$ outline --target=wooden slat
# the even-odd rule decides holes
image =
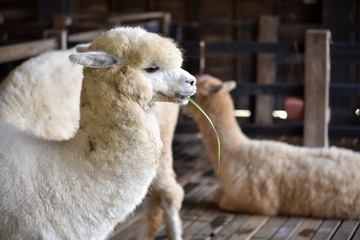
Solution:
[[[284,240],[288,239],[294,234],[297,229],[302,223],[304,219],[302,218],[292,217],[287,220],[285,224],[283,224],[275,234],[274,236],[269,239],[273,240]]]
[[[51,38],[49,39],[40,40],[36,41],[32,41],[24,43],[15,44],[8,46],[1,46],[0,49],[0,63],[9,62],[23,59],[35,56],[41,53],[59,48],[58,42],[56,38]]]
[[[211,234],[209,234],[207,240],[208,238],[212,238],[215,236],[231,222],[236,216],[235,214],[225,214],[217,216],[215,219],[214,218],[210,225],[212,230]]]
[[[312,147],[321,147],[328,146],[328,134],[329,112],[329,94],[330,72],[330,32],[325,30],[308,30],[306,34],[306,45],[305,68],[305,93],[304,130],[304,145]]]
[[[204,217],[209,209],[215,205],[212,203],[213,193],[217,186],[218,185],[213,184],[211,185],[202,185],[202,189],[201,193],[199,197],[205,197],[201,201],[197,201],[197,204],[189,209],[184,209],[186,212],[186,214],[182,214],[182,218],[186,221],[183,223],[184,233],[184,239],[190,239],[199,232],[198,231],[205,227],[209,219],[206,217]]]
[[[206,52],[210,55],[211,53],[234,54],[258,54],[263,53],[286,54],[293,54],[298,53],[303,51],[304,45],[300,44],[295,48],[294,43],[263,43],[253,42],[231,43],[206,42]],[[199,42],[181,42],[181,47],[189,54],[199,54]]]
[[[312,240],[330,240],[334,233],[337,229],[341,222],[340,220],[325,220],[319,228],[313,237]]]
[[[98,29],[100,30],[89,31],[78,33],[73,34],[69,35],[68,40],[70,42],[85,42],[92,41],[92,40],[103,32],[107,30],[105,29]]]
[[[289,239],[292,240],[310,240],[315,233],[322,222],[322,220],[318,219],[314,219],[308,218],[307,220],[306,218],[295,232],[293,236]]]
[[[276,76],[276,59],[274,54],[259,54],[257,61],[257,83],[260,84],[266,84],[266,85],[274,83]],[[272,125],[273,98],[272,96],[261,95],[256,97],[255,114],[255,120],[256,124],[261,125]],[[271,16],[261,16],[259,26],[259,33],[258,42],[277,42],[278,23],[279,21],[277,17]]]
[[[232,221],[231,221],[226,225],[223,228],[223,229],[218,232],[212,239],[213,240],[223,240],[228,239],[228,236],[230,236],[236,232],[243,224],[245,224],[250,217],[249,215],[243,214],[237,214]]]
[[[236,88],[232,92],[235,94],[247,95],[266,94],[272,95],[295,96],[304,96],[304,85],[299,83],[300,84],[291,84],[275,83],[270,85],[266,85],[250,83],[241,83],[243,84],[238,84]],[[339,96],[360,96],[360,88],[359,84],[345,83],[347,84],[339,83],[331,83],[330,86],[330,97]]]
[[[233,220],[235,216],[234,214],[220,213],[218,211],[214,211],[213,212],[214,208],[207,211],[206,211],[202,218],[201,217],[202,221],[197,223],[199,223],[197,227],[198,231],[194,233],[191,239],[211,239],[223,229],[227,224]],[[188,230],[186,230],[186,233],[188,233]]]
[[[164,18],[164,17],[166,13],[162,12],[148,12],[146,13],[127,14],[121,15],[114,15],[110,17],[109,18],[111,22],[119,22],[124,23],[122,22],[140,21],[152,19],[155,19]]]
[[[346,220],[344,221],[343,221],[337,230],[332,238],[332,240],[350,240],[352,236],[356,230],[359,225],[359,221],[351,220]]]
[[[268,220],[269,218],[268,216],[252,215],[246,222],[237,229],[235,233],[230,236],[229,240],[247,240],[251,238]]]
[[[360,239],[360,227],[359,225],[352,237],[352,240],[355,240]]]
[[[288,219],[285,217],[271,217],[263,226],[252,238],[252,240],[257,240],[270,239],[280,228],[286,221]]]

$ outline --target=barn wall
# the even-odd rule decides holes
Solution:
[[[316,0],[289,0],[285,1],[271,0],[136,0],[127,1],[119,0],[27,0],[0,0],[0,12],[6,23],[35,23],[28,28],[18,32],[17,28],[9,35],[18,38],[20,34],[39,37],[42,29],[51,25],[51,13],[137,13],[149,11],[162,11],[171,12],[173,23],[186,22],[225,22],[236,21],[244,23],[237,26],[224,25],[216,26],[204,26],[196,28],[184,28],[182,34],[185,41],[226,42],[246,42],[257,41],[259,17],[263,15],[275,15],[279,17],[280,26],[278,34],[278,41],[294,42],[294,45],[303,43],[305,29],[309,27],[319,27],[331,29],[333,41],[354,42],[359,41],[360,5],[360,0],[345,1],[341,0],[328,1]],[[206,72],[218,76],[224,80],[235,79],[240,83],[256,81],[257,64],[255,55],[243,54],[206,54]],[[276,81],[282,83],[295,83],[302,82],[304,78],[303,54],[300,52],[292,56],[277,56]],[[360,63],[334,59],[331,68],[331,82],[360,83]],[[332,121],[336,123],[348,122],[357,123],[358,119],[347,108],[344,113],[342,109],[343,104],[353,107],[360,105],[360,98],[354,98],[344,97],[339,99],[333,99],[330,104],[334,107]],[[199,69],[199,56],[191,55],[186,58],[185,67],[193,73],[197,73]],[[252,98],[237,96],[237,107],[245,108],[252,104]],[[275,108],[281,108],[284,100],[280,97],[274,100]],[[52,6],[58,6],[55,10]]]

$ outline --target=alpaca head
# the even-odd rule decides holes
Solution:
[[[78,48],[78,53],[70,55],[70,60],[74,62],[85,66],[89,68],[100,69],[107,71],[112,68],[123,68],[132,69],[131,71],[137,75],[136,78],[140,81],[145,81],[150,84],[153,92],[152,100],[161,101],[166,101],[182,103],[187,103],[186,96],[190,96],[194,94],[196,90],[196,78],[180,67],[183,60],[181,51],[171,39],[160,36],[157,34],[148,32],[141,28],[137,27],[119,27],[106,32],[97,37],[89,46],[83,46]]]
[[[192,97],[197,104],[206,112],[210,115],[215,114],[222,109],[227,107],[228,104],[232,104],[232,100],[229,92],[236,87],[236,81],[228,81],[224,82],[210,75],[206,74],[196,76],[197,80],[197,93]],[[202,113],[194,106],[191,104],[185,107],[185,112],[187,115],[192,116],[197,115],[202,116]]]

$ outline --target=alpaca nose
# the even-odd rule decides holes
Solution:
[[[190,78],[192,79],[186,79],[185,82],[186,83],[190,85],[190,86],[194,86],[196,83],[196,79],[194,78]]]

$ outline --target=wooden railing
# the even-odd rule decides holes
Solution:
[[[348,58],[356,60],[360,59],[360,43],[332,43],[330,31],[322,29],[306,30],[306,38],[305,44],[273,41],[253,42],[206,42],[202,41],[202,46],[197,42],[181,42],[182,47],[188,55],[198,55],[201,59],[204,51],[207,54],[229,54],[233,56],[237,54],[256,54],[268,56],[258,62],[257,75],[262,75],[264,79],[257,79],[257,83],[239,84],[234,91],[235,96],[251,95],[259,97],[267,95],[267,99],[261,103],[256,105],[253,111],[257,116],[259,112],[268,113],[262,116],[262,121],[256,121],[256,115],[254,124],[241,125],[244,132],[248,134],[263,135],[280,135],[284,134],[293,135],[303,135],[303,143],[307,146],[328,146],[328,137],[345,137],[356,138],[360,136],[360,126],[353,126],[342,125],[334,126],[329,124],[330,109],[329,98],[335,98],[338,96],[350,96],[355,98],[360,96],[360,84],[334,83],[330,83],[330,73],[331,59],[336,58]],[[304,100],[305,105],[304,110],[304,118],[302,124],[291,122],[276,124],[271,114],[273,107],[271,97],[276,95],[297,96],[301,96]],[[305,75],[304,83],[294,84],[279,84],[275,82],[276,77],[273,73],[276,67],[276,58],[270,56],[281,55],[294,55],[299,53],[305,57],[304,75]],[[276,31],[276,27],[272,28],[265,24],[268,31]],[[178,131],[184,131],[181,126],[179,126]]]

